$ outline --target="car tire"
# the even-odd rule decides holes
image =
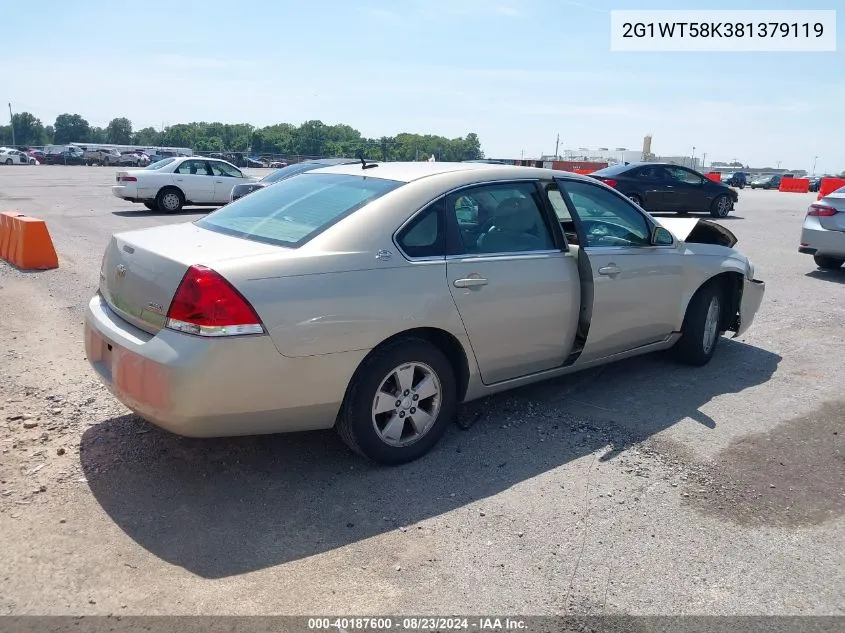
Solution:
[[[725,194],[719,194],[712,202],[710,208],[710,216],[717,218],[723,218],[728,216],[731,210],[731,204],[730,197]]]
[[[643,206],[643,202],[641,197],[635,194],[631,194],[627,196],[629,200],[630,200],[635,204],[642,208],[644,208]]]
[[[414,337],[397,339],[376,350],[364,360],[350,383],[336,426],[341,439],[355,452],[381,465],[396,465],[413,461],[426,453],[436,444],[454,417],[457,405],[457,389],[454,369],[444,353],[428,341]],[[424,420],[416,417],[419,411],[425,414]],[[382,411],[377,411],[380,404],[387,405]]]
[[[147,202],[143,202],[143,204],[148,210],[153,211],[158,211],[158,206],[156,201],[145,201]]]
[[[159,210],[171,213],[178,213],[184,205],[185,201],[184,196],[180,190],[174,187],[165,187],[160,190],[157,195],[155,201],[156,205]]]
[[[6,166],[7,165],[11,165],[13,164],[13,160],[10,158],[5,161]]]
[[[702,366],[710,362],[722,333],[721,326],[723,312],[725,304],[725,298],[719,283],[711,282],[701,287],[691,299],[687,308],[681,330],[682,334],[672,351],[676,359],[685,364],[696,366]]]
[[[835,270],[840,268],[845,263],[845,259],[819,255],[813,255],[814,261],[819,268],[830,270]]]

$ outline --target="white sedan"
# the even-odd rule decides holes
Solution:
[[[257,180],[242,173],[237,167],[223,160],[192,156],[190,157],[166,158],[141,169],[118,171],[116,175],[117,184],[112,187],[112,195],[125,200],[144,204],[148,209],[169,212],[178,212],[185,206],[220,206],[229,202],[231,192],[234,185]]]
[[[11,165],[16,164],[20,165],[21,164],[27,165],[32,164],[36,164],[36,159],[30,156],[26,153],[16,149],[6,148],[2,148],[0,151],[0,164]]]

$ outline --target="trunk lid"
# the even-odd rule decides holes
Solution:
[[[738,241],[735,235],[724,226],[708,220],[697,218],[653,218],[680,240],[686,242],[710,244],[733,247]]]
[[[170,303],[185,273],[191,265],[202,264],[213,268],[215,263],[239,258],[289,251],[283,247],[259,243],[205,230],[190,223],[185,223],[117,234],[112,237],[104,254],[100,274],[99,290],[111,308],[126,321],[153,335],[163,328]]]

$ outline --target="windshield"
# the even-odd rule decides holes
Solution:
[[[262,178],[261,182],[268,184],[274,183],[300,173],[312,170],[322,166],[318,163],[306,162],[301,162],[285,167],[273,172]]]
[[[143,169],[150,170],[156,170],[161,168],[171,163],[176,159],[173,158],[168,158],[152,163]]]
[[[339,220],[403,184],[397,181],[361,176],[330,174],[311,174],[305,173],[286,179],[271,187],[266,187],[225,206],[195,223],[199,226],[211,230],[268,243],[289,246],[300,246]]]

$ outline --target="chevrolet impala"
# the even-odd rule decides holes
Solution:
[[[178,434],[200,438],[334,428],[354,451],[381,464],[397,464],[419,458],[434,446],[455,414],[458,404],[522,385],[647,352],[670,350],[679,361],[699,366],[711,361],[722,333],[744,334],[760,306],[765,290],[750,261],[735,249],[735,235],[713,221],[681,218],[657,220],[617,191],[596,179],[547,169],[476,163],[359,163],[326,167],[300,174],[246,196],[197,221],[115,234],[104,253],[97,294],[90,300],[85,320],[87,357],[98,375],[116,397],[146,420]]]

